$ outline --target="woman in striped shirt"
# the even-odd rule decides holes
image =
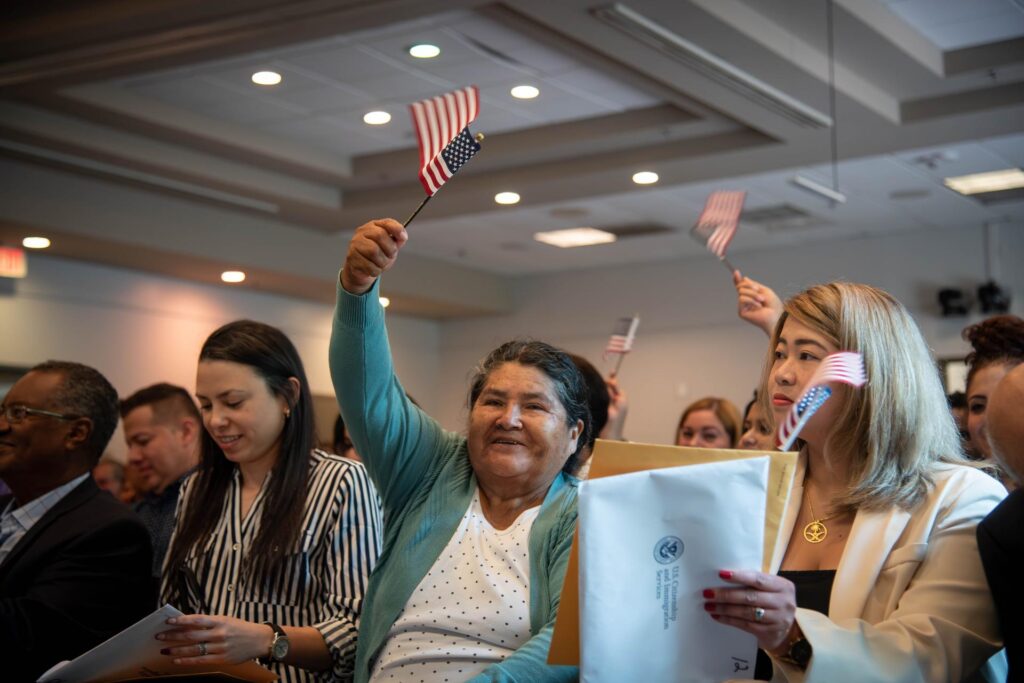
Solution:
[[[239,663],[259,657],[285,681],[325,681],[351,678],[357,626],[366,581],[380,551],[381,518],[377,494],[360,463],[312,449],[315,441],[311,397],[302,363],[294,346],[279,329],[244,319],[221,327],[208,338],[200,353],[196,392],[205,425],[200,466],[182,487],[175,531],[164,568],[162,598],[187,613],[168,622],[175,628],[159,636],[169,644],[164,653],[185,664]]]

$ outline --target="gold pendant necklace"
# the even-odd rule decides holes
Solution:
[[[821,519],[816,518],[809,495],[807,495],[808,506],[812,521],[805,525],[803,531],[803,535],[806,541],[813,544],[818,544],[825,540],[828,534],[828,530],[824,522],[832,519],[838,515],[834,515]]]

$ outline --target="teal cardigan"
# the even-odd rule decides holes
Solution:
[[[365,593],[359,628],[355,683],[368,682],[373,663],[391,628],[416,587],[439,557],[458,526],[478,486],[470,465],[465,436],[443,430],[440,425],[409,401],[395,373],[376,285],[365,295],[353,296],[339,286],[329,354],[331,376],[348,432],[382,498],[385,522],[383,550]],[[577,517],[577,480],[560,473],[551,485],[529,535],[531,638],[511,656],[487,669],[472,682],[494,681],[527,683],[573,681],[578,679],[578,667],[548,666],[546,662]]]

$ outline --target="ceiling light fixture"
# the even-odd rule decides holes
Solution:
[[[51,242],[48,238],[40,236],[28,236],[23,239],[22,242],[23,247],[31,249],[43,249],[48,248],[51,244]]]
[[[530,85],[518,85],[511,89],[510,94],[517,99],[533,99],[539,96],[539,89]]]
[[[383,125],[389,123],[392,117],[387,111],[372,111],[365,114],[363,118],[364,123],[371,125]]]
[[[281,74],[273,71],[260,71],[253,74],[251,78],[252,82],[258,85],[267,86],[271,86],[279,84],[282,80]]]
[[[428,59],[437,57],[441,51],[439,47],[431,44],[417,44],[412,46],[408,49],[408,53],[413,57],[419,59]]]
[[[241,271],[224,271],[221,275],[221,280],[226,283],[242,283],[246,278],[246,274]]]
[[[513,205],[519,203],[521,198],[518,193],[509,191],[497,193],[494,198],[495,202],[502,205]]]
[[[657,173],[650,171],[642,171],[634,174],[632,177],[633,182],[637,184],[645,185],[657,183],[659,179],[659,175]]]
[[[945,178],[943,183],[951,189],[963,195],[970,195],[1009,190],[1024,187],[1024,170],[1017,168],[1011,168],[1002,170]]]
[[[567,229],[535,233],[533,237],[536,241],[562,248],[571,248],[616,242],[617,237],[612,233],[589,227]]]
[[[792,178],[790,182],[799,187],[819,195],[827,199],[833,203],[845,203],[847,199],[846,195],[827,186],[802,176],[798,175]]]
[[[380,296],[379,298],[379,302],[382,307],[385,308],[389,307],[389,306],[391,302],[389,298],[388,297]]]

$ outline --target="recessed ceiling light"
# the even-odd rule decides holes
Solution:
[[[381,125],[389,123],[392,117],[387,111],[372,111],[367,113],[363,116],[363,120],[366,124],[373,125]]]
[[[390,305],[391,301],[388,297],[381,296],[380,298],[379,296],[379,301],[380,305],[384,308],[386,308]]]
[[[224,271],[221,275],[221,280],[226,283],[240,283],[244,281],[246,277],[245,273],[241,271]]]
[[[612,242],[616,241],[616,234],[588,227],[569,229],[535,233],[533,237],[537,241],[563,248],[579,247]]]
[[[431,44],[419,44],[411,46],[408,50],[408,52],[412,57],[420,59],[427,59],[437,57],[441,51],[439,47]]]
[[[633,183],[644,185],[657,183],[659,179],[659,175],[657,173],[649,171],[642,171],[634,174],[632,177]]]
[[[279,84],[282,80],[281,74],[273,71],[260,71],[253,74],[251,78],[252,82],[258,85],[270,86]]]
[[[538,97],[539,93],[539,89],[530,85],[520,85],[512,88],[510,94],[514,97],[520,99],[532,99]]]
[[[991,192],[996,192],[1024,187],[1024,172],[1019,168],[1012,168],[989,172],[947,178],[943,181],[946,186],[963,195],[970,195]]]
[[[51,241],[48,238],[39,236],[30,236],[25,238],[22,240],[22,244],[25,248],[34,249],[43,249],[47,248],[51,245]]]
[[[508,191],[497,193],[494,198],[496,203],[504,205],[510,205],[517,204],[521,198],[519,194],[515,192]]]

